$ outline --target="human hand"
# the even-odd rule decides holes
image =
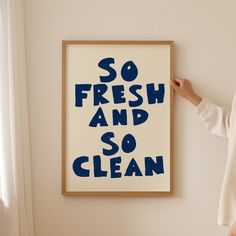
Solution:
[[[236,220],[230,227],[229,229],[228,236],[236,236]]]
[[[201,101],[202,98],[197,95],[194,91],[193,89],[190,81],[186,79],[178,77],[177,77],[173,80],[174,81],[170,80],[170,84],[173,89],[180,95],[189,101],[196,106],[198,106]]]

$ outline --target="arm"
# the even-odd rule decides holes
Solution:
[[[236,221],[230,226],[228,235],[231,236],[236,236]]]
[[[207,99],[208,98],[201,97],[195,93],[190,82],[187,79],[177,78],[173,81],[169,81],[172,88],[180,95],[186,99],[194,105],[196,109],[196,111],[199,115],[201,120],[205,123],[206,128],[208,129],[210,133],[226,138],[228,137],[230,122],[230,112],[228,111],[223,107],[219,106],[213,102]]]

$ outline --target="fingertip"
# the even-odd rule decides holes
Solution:
[[[180,82],[184,81],[184,78],[178,77],[177,78],[176,76],[175,81]]]
[[[170,86],[174,89],[176,90],[177,89],[177,85],[172,81],[170,81]]]

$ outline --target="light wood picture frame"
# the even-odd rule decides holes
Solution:
[[[169,81],[174,79],[174,41],[165,40],[127,41],[117,41],[105,40],[101,41],[83,40],[63,40],[62,45],[62,194],[68,196],[93,195],[120,195],[161,196],[173,194],[173,90],[169,85]]]

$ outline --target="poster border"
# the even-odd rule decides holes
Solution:
[[[174,194],[173,183],[173,153],[174,141],[173,136],[174,128],[173,119],[174,121],[173,112],[174,99],[173,94],[173,89],[174,88],[170,87],[170,190],[166,191],[67,191],[66,186],[66,60],[67,46],[74,44],[85,44],[92,45],[90,44],[109,45],[170,45],[170,80],[174,80],[174,41],[168,40],[62,40],[62,102],[62,115],[61,113],[62,121],[62,127],[61,149],[62,153],[61,162],[61,194],[67,196],[169,196]]]

